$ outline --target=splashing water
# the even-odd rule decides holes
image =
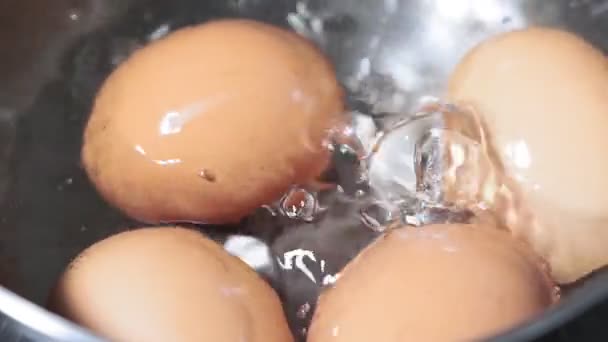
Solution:
[[[369,181],[374,197],[380,200],[380,206],[387,214],[383,215],[384,221],[369,220],[367,210],[365,214],[370,227],[375,230],[379,225],[387,226],[391,221],[399,220],[404,224],[419,226],[432,223],[465,222],[470,219],[471,213],[466,209],[471,201],[483,204],[483,199],[478,197],[483,193],[481,180],[488,178],[483,173],[491,169],[487,163],[480,163],[487,156],[483,146],[483,136],[480,126],[469,113],[449,104],[430,103],[423,100],[424,107],[422,111],[397,123],[391,128],[381,133],[372,153],[369,157]],[[378,213],[377,202],[371,208]],[[445,128],[455,126],[455,130]]]
[[[468,210],[472,202],[479,207],[484,208],[484,193],[488,188],[484,180],[491,178],[487,171],[492,169],[484,147],[484,139],[481,127],[470,113],[452,105],[438,103],[425,96],[420,102],[421,111],[397,122],[385,130],[378,130],[371,117],[358,113],[353,113],[352,125],[334,130],[327,148],[337,157],[334,161],[336,171],[339,175],[336,186],[320,191],[312,191],[306,188],[296,186],[289,190],[278,204],[278,212],[286,217],[311,222],[315,219],[323,207],[319,202],[320,193],[333,192],[340,196],[349,198],[359,209],[360,221],[375,232],[382,232],[395,222],[408,225],[419,226],[435,223],[466,222],[472,216]]]

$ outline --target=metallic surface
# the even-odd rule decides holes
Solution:
[[[321,0],[295,1],[253,0],[209,1],[181,0],[175,1],[149,0],[112,1],[94,0],[73,1],[5,0],[0,3],[0,22],[9,24],[0,27],[0,147],[0,282],[29,301],[0,288],[0,341],[97,341],[95,337],[33,304],[44,304],[46,295],[66,263],[86,246],[117,231],[133,226],[131,222],[103,204],[86,179],[79,165],[80,138],[88,107],[96,88],[108,72],[135,48],[175,28],[217,17],[244,16],[288,26],[310,37],[326,50],[336,64],[340,78],[351,92],[352,103],[364,112],[390,118],[408,111],[422,95],[441,95],[443,80],[461,56],[474,44],[494,33],[531,25],[551,25],[575,31],[603,49],[608,51],[608,1],[578,0]],[[608,271],[598,273],[571,290],[562,303],[535,322],[497,339],[502,342],[531,340],[559,327],[608,298]]]

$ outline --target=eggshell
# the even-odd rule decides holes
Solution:
[[[538,257],[508,234],[489,226],[473,225],[437,225],[418,228],[409,227],[397,229],[381,237],[343,269],[334,288],[327,290],[321,297],[309,331],[308,342],[409,341],[467,341],[486,337],[501,332],[536,316],[557,299],[551,282]]]
[[[550,263],[554,278],[562,283],[572,282],[603,266],[608,264],[608,160],[605,156],[608,148],[608,64],[604,54],[574,34],[554,29],[537,27],[499,35],[483,43],[471,51],[456,68],[449,81],[448,97],[451,101],[472,107],[480,118],[487,134],[489,152],[498,161],[495,172],[501,180],[495,188],[500,190],[492,204],[507,226],[518,236],[526,240]]]
[[[332,127],[341,124],[343,117],[343,94],[330,63],[311,43],[293,33],[263,23],[235,19],[216,21],[179,30],[135,53],[108,78],[98,94],[85,132],[82,160],[89,177],[106,200],[136,219],[149,223],[183,221],[210,223],[230,223],[238,221],[258,207],[276,201],[294,183],[306,184],[312,181],[327,168],[330,153],[324,144]]]
[[[57,312],[112,341],[160,341],[229,341],[280,342],[293,341],[279,299],[273,290],[251,269],[237,258],[224,251],[222,247],[195,231],[176,227],[139,229],[115,235],[95,244],[82,253],[67,269],[59,281],[50,302],[50,307]]]

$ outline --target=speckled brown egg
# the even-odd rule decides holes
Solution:
[[[498,162],[493,170],[500,182],[491,186],[497,190],[487,206],[494,210],[515,235],[525,240],[550,263],[553,277],[561,283],[570,283],[608,264],[608,160],[605,156],[608,145],[608,62],[604,54],[589,43],[572,33],[550,28],[533,27],[496,36],[484,42],[469,52],[450,77],[448,97],[452,101],[472,107],[483,123],[488,144],[488,150]]]
[[[219,341],[288,342],[292,340],[280,302],[274,291],[252,270],[240,260],[224,251],[221,246],[195,231],[182,228],[166,227],[162,228],[145,228],[118,234],[97,243],[83,252],[68,268],[59,281],[50,302],[51,309],[112,341],[185,341]]]
[[[489,337],[533,318],[549,306],[557,299],[551,282],[538,257],[508,234],[491,226],[473,225],[438,225],[419,228],[410,227],[397,229],[381,237],[346,266],[334,287],[322,294],[308,334],[308,342],[356,342],[379,341],[385,342],[430,341],[436,342],[467,341]]]
[[[133,218],[146,222],[192,221],[206,223],[227,223],[237,221],[258,207],[276,201],[293,183],[306,184],[318,177],[328,166],[329,152],[325,145],[331,128],[343,121],[343,94],[331,64],[312,44],[295,34],[266,24],[245,20],[222,20],[182,29],[138,51],[109,76],[99,92],[85,133],[82,154],[83,163],[90,178],[104,198]]]

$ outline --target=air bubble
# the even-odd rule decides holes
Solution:
[[[436,223],[465,222],[470,218],[469,208],[473,205],[479,207],[484,206],[483,200],[487,197],[491,199],[494,182],[491,163],[484,148],[484,135],[474,115],[450,104],[440,104],[429,98],[422,112],[399,122],[380,136],[369,160],[369,180],[373,196],[378,200],[388,203],[395,208],[392,212],[405,224],[417,226]],[[365,220],[369,226],[382,228],[386,223],[367,213]]]
[[[387,205],[383,205],[379,203],[374,203],[367,206],[360,211],[361,219],[366,226],[374,231],[379,232],[383,232],[389,224],[389,223],[393,221],[394,216],[391,210]]]
[[[349,113],[354,118],[350,125],[343,126],[339,126],[331,130],[329,134],[329,144],[332,148],[333,151],[337,151],[342,154],[355,156],[358,160],[366,157],[369,146],[364,146],[363,142],[367,142],[369,145],[370,135],[376,135],[376,130],[374,124],[368,120],[362,118],[360,113]]]
[[[415,163],[416,185],[416,190],[419,194],[423,194],[428,202],[438,203],[441,201],[442,188],[442,169],[444,166],[441,153],[443,146],[442,147],[441,133],[437,130],[431,130],[420,139],[415,145]]]
[[[298,219],[306,221],[311,221],[314,219],[318,206],[316,195],[302,188],[294,187],[284,196],[279,205],[281,213],[286,216],[292,219]]]
[[[67,11],[67,16],[69,20],[73,22],[77,22],[81,20],[82,15],[82,11],[80,9],[76,8],[72,8]]]
[[[263,209],[267,211],[270,215],[274,217],[278,216],[277,210],[272,206],[270,205],[263,205],[262,208]]]
[[[355,193],[355,197],[357,198],[361,198],[367,195],[367,194],[368,193],[363,190],[357,190]]]
[[[416,151],[418,142],[424,135],[435,127],[442,126],[443,118],[440,113],[424,113],[398,123],[379,138],[368,161],[369,167],[368,175],[371,188],[378,197],[389,202],[401,199],[411,199],[416,197],[417,187],[417,175],[420,171],[417,166]]]
[[[311,310],[311,306],[310,303],[307,302],[301,306],[300,307],[297,312],[297,317],[300,319],[306,319]]]

